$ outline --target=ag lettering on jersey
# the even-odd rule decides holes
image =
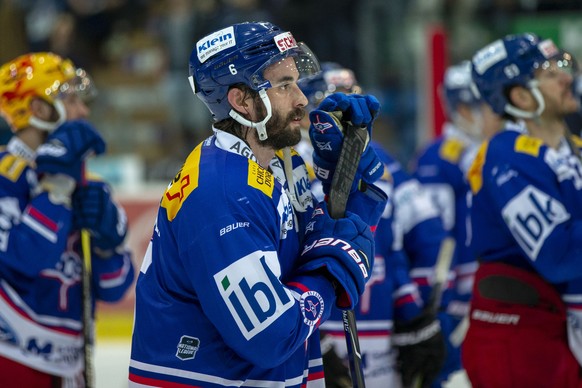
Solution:
[[[570,214],[566,210],[563,204],[535,187],[528,186],[506,204],[502,210],[502,214],[506,223],[519,244],[533,262],[536,260],[540,250],[548,236],[550,235],[557,225],[564,222],[570,218]]]
[[[278,278],[280,271],[276,252],[256,251],[239,259],[221,271],[213,275],[216,285],[223,299],[242,334],[248,340],[261,332],[278,319],[283,313],[294,305],[294,300],[290,292],[282,286]]]

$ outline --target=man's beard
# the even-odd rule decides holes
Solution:
[[[268,138],[260,143],[275,150],[279,150],[291,146],[298,144],[301,139],[301,134],[299,125],[296,129],[289,128],[289,126],[292,121],[297,118],[302,118],[305,114],[304,108],[297,108],[291,112],[284,118],[277,112],[273,112],[272,116],[266,124],[266,127]],[[254,135],[257,141],[259,141],[257,132],[255,130]]]

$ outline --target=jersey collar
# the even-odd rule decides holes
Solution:
[[[213,127],[213,130],[215,134],[216,141],[215,143],[217,147],[223,150],[237,154],[247,158],[258,163],[257,159],[253,153],[249,145],[241,139],[236,136]]]
[[[22,157],[23,158],[30,162],[33,162],[36,156],[36,152],[27,145],[17,136],[13,136],[9,141],[6,147],[7,151],[16,156]]]

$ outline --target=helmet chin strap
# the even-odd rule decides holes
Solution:
[[[272,115],[272,109],[270,101],[267,95],[266,89],[261,89],[258,93],[265,106],[267,112],[266,116],[262,121],[258,122],[253,122],[243,117],[237,112],[232,109],[230,110],[229,115],[235,120],[242,125],[249,127],[256,128],[258,134],[259,140],[263,141],[268,138],[266,128],[266,124]]]
[[[538,87],[538,80],[531,80],[527,85],[534,98],[538,104],[538,108],[533,112],[525,111],[507,103],[504,108],[505,112],[517,118],[526,119],[535,119],[540,117],[543,112],[545,108],[545,102],[543,97]]]
[[[56,98],[53,105],[57,113],[59,118],[54,122],[45,121],[33,116],[30,117],[29,122],[30,125],[42,130],[49,132],[53,132],[55,129],[66,121],[66,112],[63,102]]]

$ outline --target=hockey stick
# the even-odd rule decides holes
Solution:
[[[440,306],[443,290],[446,284],[447,279],[451,264],[455,249],[455,240],[451,237],[445,237],[441,243],[435,266],[434,282],[433,286],[427,307],[427,310],[436,315]],[[423,376],[417,375],[411,387],[422,387]]]
[[[83,303],[82,310],[83,335],[84,339],[84,368],[83,375],[86,388],[91,388],[95,387],[93,358],[92,329],[92,306],[91,283],[92,274],[91,261],[91,254],[90,235],[88,230],[82,228],[81,233],[81,240],[83,257],[82,274],[82,299]]]
[[[443,288],[446,284],[447,279],[455,249],[455,240],[451,237],[446,237],[441,243],[441,244],[435,265],[435,271],[434,284],[432,289],[428,307],[432,312],[436,313],[439,308],[442,296]]]
[[[361,155],[365,147],[368,134],[365,126],[361,127],[356,127],[348,123],[344,123],[344,137],[342,147],[333,177],[328,200],[328,207],[331,217],[335,219],[344,217],[348,199],[355,176]],[[357,332],[355,315],[353,310],[343,310],[342,315],[350,369],[353,387],[360,388],[364,388],[365,384],[363,372],[362,359]]]

